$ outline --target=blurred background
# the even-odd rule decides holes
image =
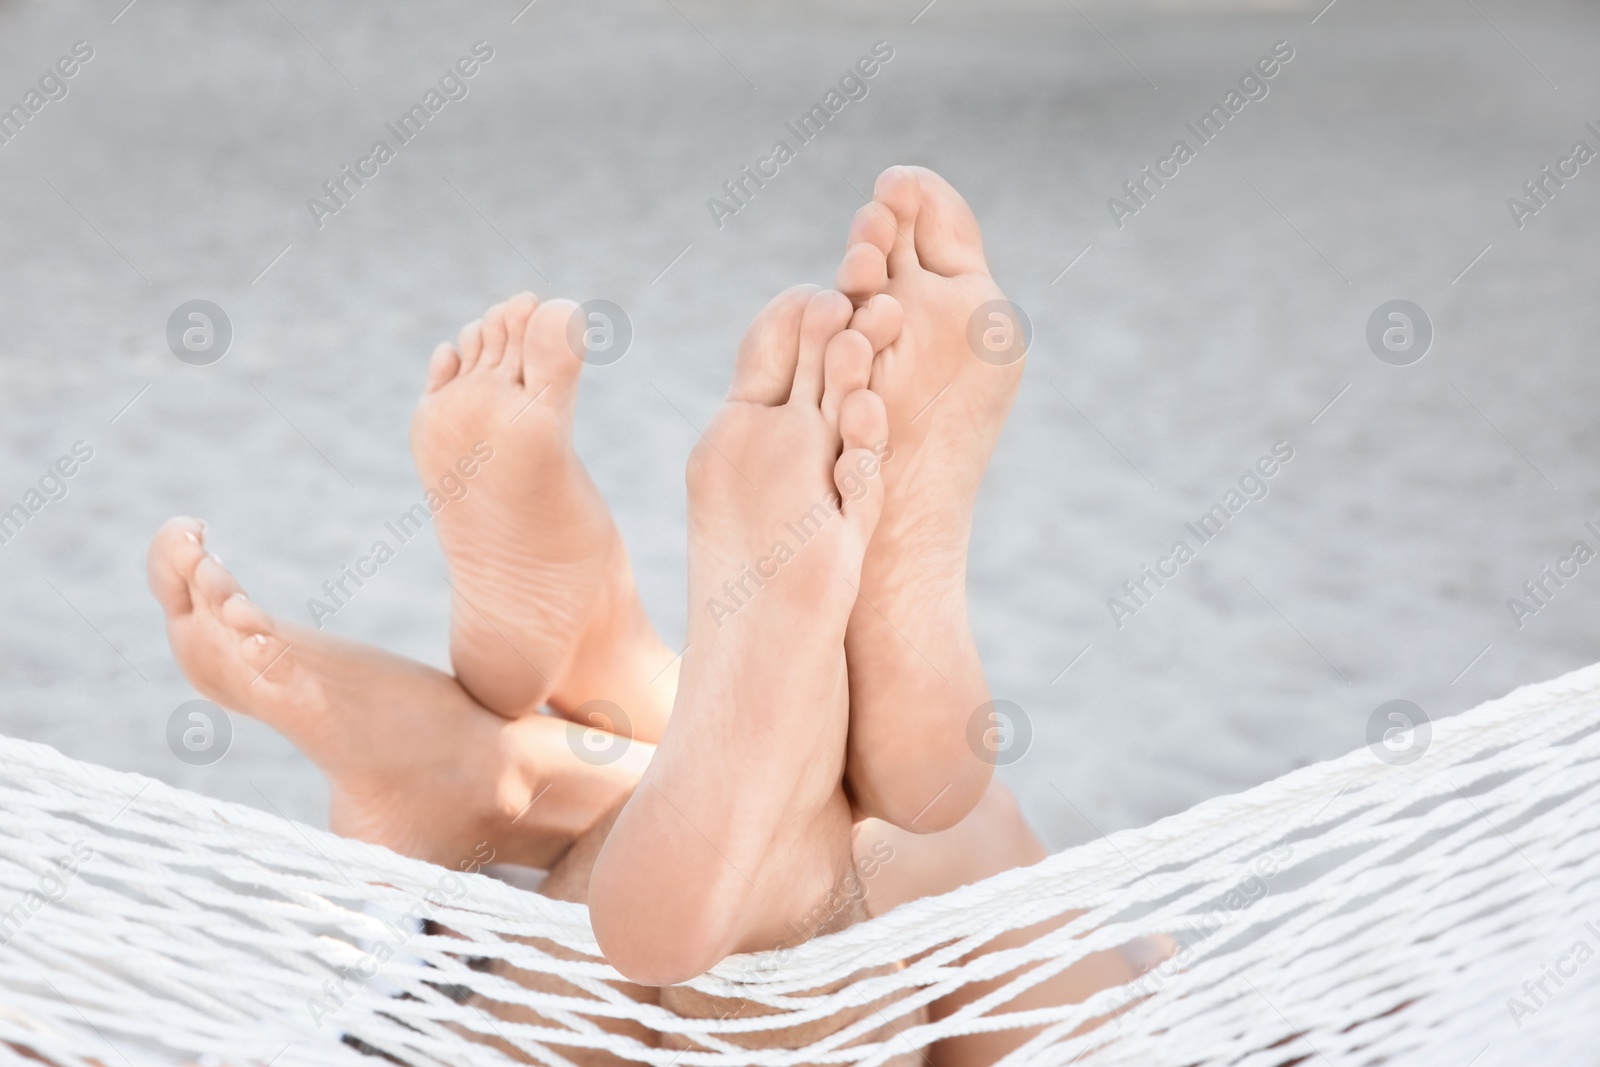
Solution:
[[[1108,3],[1085,0],[883,0],[873,3],[511,0],[457,4],[0,1],[0,108],[15,105],[82,40],[93,56],[0,147],[0,511],[19,501],[80,440],[94,455],[0,552],[0,732],[322,826],[327,804],[319,774],[272,731],[239,716],[224,759],[191,767],[168,750],[167,721],[193,693],[173,664],[142,566],[149,535],[170,514],[196,514],[253,599],[290,620],[419,495],[406,432],[429,350],[490,303],[520,289],[619,303],[635,329],[625,359],[584,372],[578,442],[628,541],[645,599],[670,643],[685,629],[683,461],[726,386],[732,350],[749,319],[780,287],[831,280],[849,220],[887,164],[922,163],[947,175],[977,210],[997,278],[1035,326],[1023,389],[983,489],[971,557],[971,610],[995,694],[1023,709],[1032,735],[1002,771],[1054,847],[1135,825],[1363,746],[1376,707],[1404,698],[1437,720],[1600,656],[1600,565],[1586,566],[1531,617],[1515,618],[1507,602],[1600,524],[1600,361],[1595,360],[1599,162],[1533,200],[1522,186],[1600,138],[1600,7],[1552,0],[1227,0]],[[409,545],[327,627],[446,668],[447,584],[432,534]],[[1279,441],[1294,451],[1269,488],[1120,628],[1107,605]],[[880,41],[894,50],[870,87],[720,228],[707,204]],[[470,85],[320,228],[306,205],[481,40],[494,52]],[[1281,41],[1293,57],[1197,156],[1118,225],[1107,202],[1162,156]],[[197,298],[222,308],[233,336],[220,362],[189,366],[168,348],[168,317]],[[1419,306],[1434,336],[1399,356],[1368,343],[1368,319],[1393,299]]]

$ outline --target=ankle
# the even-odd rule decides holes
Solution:
[[[589,762],[574,749],[574,724],[552,716],[536,714],[501,725],[490,764],[483,769],[481,822],[506,860],[549,870],[564,859],[570,850],[616,812],[636,786],[655,749],[649,744],[629,743],[616,759],[601,763]]]
[[[508,635],[507,630],[498,628],[469,607],[464,610],[459,603],[455,607],[451,635],[451,661],[457,681],[473,700],[502,717],[512,719],[537,712],[547,701],[551,690],[550,675],[554,673],[552,663],[533,663]]]
[[[605,609],[597,610],[584,630],[563,673],[547,699],[550,705],[568,716],[592,700],[604,700],[617,705],[627,716],[628,732],[637,739],[653,743],[660,741],[676,692],[676,655],[661,641],[630,583],[625,594],[617,597]]]
[[[787,847],[775,847],[772,854],[785,856],[783,870],[774,878],[768,871],[757,874],[757,888],[745,908],[747,922],[730,946],[732,952],[753,952],[794,947],[815,937],[838,931],[865,918],[865,887],[856,875],[851,850],[850,813],[847,805],[837,795]],[[793,856],[811,853],[810,860],[794,863]]]

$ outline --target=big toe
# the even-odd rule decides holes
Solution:
[[[585,322],[578,317],[581,313],[580,305],[569,299],[553,299],[540,304],[527,320],[521,344],[523,383],[538,398],[548,391],[552,394],[544,399],[569,406],[575,402],[576,388],[587,350],[585,338],[589,331]]]
[[[933,171],[923,167],[893,167],[881,174],[874,195],[893,212],[900,223],[895,250],[891,254],[891,268],[897,255],[904,257],[903,243],[909,239],[917,262],[923,269],[947,277],[975,273],[988,273],[982,247],[981,230],[971,209],[950,183]]]
[[[852,303],[836,290],[823,290],[812,295],[802,318],[798,353],[789,402],[816,405],[822,396],[824,384],[825,355],[830,342],[847,327],[853,313]]]
[[[150,589],[169,616],[184,614],[194,609],[190,594],[190,583],[198,564],[206,555],[204,544],[204,524],[199,520],[184,515],[167,520],[156,532],[147,554],[147,577]]]
[[[796,285],[775,296],[758,315],[747,330],[738,350],[733,377],[727,397],[729,401],[756,403],[773,406],[785,403],[790,395],[798,359],[801,324],[808,304],[819,288],[814,285]]]

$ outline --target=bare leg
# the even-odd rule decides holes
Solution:
[[[932,835],[916,835],[872,819],[857,826],[853,846],[856,882],[839,887],[840,907],[817,910],[818,921],[795,924],[798,934],[786,943],[833,931],[923,897],[941,894],[1044,858],[1047,852],[1028,826],[1008,789],[995,781],[975,809],[956,827]],[[1132,980],[1168,950],[1162,945],[1137,945],[1132,950],[1097,953],[1003,1006],[1005,1012],[1078,1003],[1100,990]],[[947,1039],[922,1052],[910,1051],[889,1061],[889,1067],[989,1067],[1039,1033],[1032,1028]],[[616,981],[612,984],[641,1003],[658,1003],[684,1018],[744,1018],[766,1010],[745,1000],[709,997],[681,986],[657,988]],[[559,899],[586,903],[591,873],[615,818],[613,812],[580,840],[553,871],[541,892]],[[750,1033],[742,1040],[750,1048],[799,1048],[852,1024],[880,1003],[790,1029]],[[1012,974],[966,988],[934,1004],[926,1017],[943,1018],[1004,984]],[[582,996],[575,986],[548,975],[502,967],[498,972],[533,990]],[[985,951],[1022,946],[1074,917],[1070,915],[997,938]],[[612,1031],[675,1050],[700,1047],[680,1038],[662,1038],[633,1023],[618,1023]],[[553,1023],[528,1010],[479,1000],[478,1005],[501,1019],[548,1025]],[[562,1050],[582,1067],[618,1067],[625,1062],[606,1053]],[[895,1033],[925,1020],[920,1015],[887,1024],[865,1039],[894,1041]],[[550,942],[533,942],[553,954],[565,954]],[[851,975],[850,983],[867,977],[872,971]]]
[[[335,795],[335,830],[451,866],[488,841],[499,859],[538,867],[557,861],[542,891],[557,899],[587,902],[590,874],[620,807],[635,785],[654,748],[636,740],[618,762],[600,767],[573,757],[575,725],[542,715],[508,721],[478,706],[447,675],[389,654],[274,621],[244,598],[225,570],[203,549],[201,526],[192,520],[172,520],[158,534],[151,551],[151,584],[168,612],[173,651],[197,688],[222,704],[261,718],[284,733],[325,770]],[[865,907],[857,884],[834,887],[846,906],[807,910],[774,945],[800,940],[1043,858],[1043,850],[1004,789],[996,784],[962,824],[938,834],[919,836],[873,820],[856,828],[853,872],[830,873],[865,884]],[[1081,964],[1015,1001],[1015,1008],[1078,1002],[1095,990],[1130,977],[1129,964],[1108,953]],[[1014,1032],[952,1039],[933,1049],[935,1067],[980,1067],[1020,1044],[1032,1033]],[[745,1003],[712,1000],[682,989],[656,990],[622,981],[615,986],[643,1003],[658,1001],[688,1017],[724,1017],[760,1010]],[[752,1038],[761,1047],[800,1047],[853,1021],[854,1015]],[[505,969],[501,972],[531,989],[579,996],[577,988],[548,975]],[[938,1018],[992,989],[993,983],[966,990],[933,1006]],[[481,1002],[490,1014],[509,1021],[540,1022],[537,1014],[511,1005]],[[570,1059],[584,1067],[611,1067],[622,1062],[604,1053],[570,1049]],[[656,1037],[641,1026],[623,1022],[612,1030],[651,1044]],[[996,947],[1022,944],[1048,927],[1008,934]],[[554,955],[560,947],[535,941]]]
[[[619,800],[584,834],[554,867],[538,892],[554,899],[579,903],[587,903],[589,879],[596,859],[623,804]],[[587,991],[555,975],[516,968],[496,961],[490,969],[495,973],[530,990],[572,997],[588,997]],[[493,1017],[511,1022],[560,1028],[562,1024],[526,1007],[494,1001],[475,994],[472,1002]],[[606,1051],[563,1046],[556,1051],[578,1067],[623,1067],[638,1061],[622,1059]],[[658,1035],[641,1024],[626,1020],[603,1020],[599,1023],[606,1032],[632,1038],[652,1048],[658,1044]],[[662,990],[619,980],[610,985],[639,1003],[660,1004]],[[570,951],[548,940],[533,938],[526,942],[559,959],[576,959]],[[496,1046],[513,1059],[526,1058],[502,1040],[490,1038],[485,1042]]]
[[[558,718],[540,715],[509,721],[478,705],[449,675],[380,650],[275,619],[245,596],[239,585],[204,545],[204,526],[196,520],[181,518],[164,523],[152,542],[148,558],[149,583],[166,614],[169,640],[179,665],[197,690],[220,705],[262,720],[283,734],[323,770],[330,783],[333,830],[452,867],[487,843],[502,859],[541,867],[553,862],[612,805],[629,794],[653,747],[638,742],[611,763],[600,767],[583,758],[582,728]],[[523,816],[537,797],[537,819]]]
[[[877,917],[904,903],[947,892],[1044,859],[1048,852],[1027,824],[1011,792],[995,779],[973,811],[955,827],[935,834],[917,835],[873,819],[858,827],[856,850],[859,857],[873,857],[875,874],[869,882],[868,911]],[[1080,1003],[1099,990],[1131,981],[1169,951],[1169,946],[1140,943],[1122,950],[1096,953],[1000,1007],[1006,1012]],[[932,1048],[932,1067],[989,1067],[1039,1033],[1039,1027],[954,1037],[938,1042]],[[931,1005],[930,1017],[940,1020],[1014,979],[1014,973],[969,986]],[[1079,912],[1008,933],[987,945],[984,952],[1023,946],[1068,922]]]

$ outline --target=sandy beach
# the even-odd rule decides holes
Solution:
[[[780,287],[831,280],[849,219],[884,166],[905,161],[938,168],[969,198],[984,226],[992,269],[1035,329],[1023,389],[982,492],[971,561],[971,607],[994,693],[1026,714],[1032,742],[1003,772],[1053,846],[1064,848],[1363,746],[1374,708],[1404,698],[1438,719],[1600,657],[1600,564],[1587,564],[1532,604],[1524,590],[1600,527],[1600,361],[1596,360],[1600,163],[1582,165],[1525,213],[1507,206],[1584,141],[1600,151],[1599,8],[1581,3],[1244,3],[1089,5],[938,0],[868,4],[576,3],[343,6],[7,1],[0,7],[0,106],[19,101],[82,40],[93,53],[0,149],[0,508],[23,502],[64,456],[75,471],[0,547],[0,732],[322,826],[327,806],[320,775],[272,731],[239,716],[226,758],[194,768],[168,751],[167,718],[194,694],[173,664],[142,567],[149,535],[169,514],[196,514],[253,598],[281,616],[310,623],[308,601],[420,497],[406,432],[429,350],[491,302],[518,290],[616,302],[634,329],[625,358],[584,371],[578,445],[627,538],[646,602],[670,643],[685,629],[683,461],[725,390],[733,348],[749,319]],[[447,585],[436,539],[411,539],[325,626],[446,668]],[[179,361],[166,340],[171,312],[197,298],[222,307],[233,332],[227,355],[206,367]],[[1394,299],[1414,302],[1432,325],[1427,354],[1402,366],[1373,353],[1368,319]],[[809,142],[788,131],[882,41],[893,56]],[[480,60],[461,91],[404,142],[388,131],[466,55]],[[795,150],[776,176],[735,204],[723,187],[786,138]],[[324,190],[382,141],[393,155],[335,203]],[[1219,503],[1229,519],[1208,539],[1187,532]],[[1274,76],[1239,84],[1275,54]]]

